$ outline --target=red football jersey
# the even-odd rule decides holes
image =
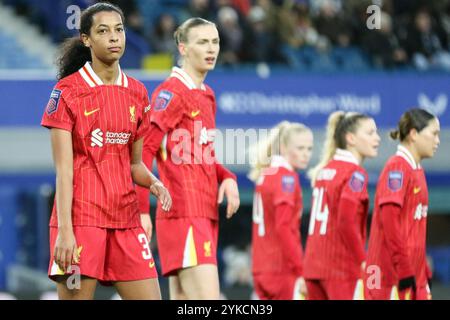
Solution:
[[[366,259],[364,250],[366,235],[366,224],[368,212],[368,198],[367,185],[368,177],[365,169],[359,165],[357,160],[349,151],[338,149],[332,160],[320,171],[314,185],[309,229],[305,252],[304,267],[304,277],[308,279],[347,280],[361,278],[361,263]],[[343,229],[353,227],[353,237],[350,244],[344,236]]]
[[[273,156],[271,166],[263,171],[256,184],[253,203],[252,256],[252,270],[254,274],[265,273],[289,273],[300,277],[302,270],[302,259],[303,253],[300,234],[300,222],[302,211],[302,197],[299,177],[286,160],[280,156]],[[277,209],[284,204],[288,204],[288,210],[280,213]],[[288,234],[279,234],[284,232]]]
[[[379,266],[381,273],[381,285],[389,287],[397,285],[400,277],[409,276],[403,273],[413,273],[418,287],[425,286],[427,282],[426,239],[426,233],[428,202],[428,190],[424,172],[420,165],[415,162],[410,152],[404,147],[399,145],[396,155],[390,158],[386,164],[379,179],[376,191],[374,213],[372,221],[368,251],[367,266]],[[382,222],[392,223],[392,218],[381,219],[380,208],[385,204],[395,204],[401,207],[398,228],[395,232],[398,236],[402,248],[394,248],[386,238],[385,227]],[[406,261],[400,261],[400,256],[405,256]],[[405,252],[394,252],[400,250]]]
[[[99,77],[94,72],[90,63],[86,63],[80,70],[60,80],[53,90],[40,125],[50,128],[59,128],[72,132],[73,156],[73,190],[72,221],[75,226],[91,226],[107,228],[128,228],[140,226],[140,220],[137,199],[131,175],[131,152],[133,142],[142,137],[149,125],[148,113],[145,115],[145,109],[149,104],[147,91],[142,83],[126,75],[119,69],[119,75],[115,85],[104,85]],[[50,222],[50,226],[57,226],[56,201]]]
[[[216,169],[216,160],[214,148],[216,103],[214,92],[208,86],[204,85],[198,89],[189,75],[182,69],[174,67],[169,78],[157,87],[152,95],[151,102],[151,126],[156,125],[165,135],[156,156],[158,171],[161,180],[170,192],[173,202],[169,212],[162,212],[159,202],[158,205],[156,218],[203,217],[218,220],[218,207],[217,203],[218,185],[218,175]],[[144,153],[144,159],[149,166],[154,142],[151,133],[145,138]],[[148,190],[138,189],[139,193],[144,192],[145,194],[139,196],[143,212],[148,212]]]

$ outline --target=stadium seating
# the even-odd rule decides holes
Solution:
[[[43,69],[47,67],[40,61],[38,57],[33,56],[25,52],[24,50],[16,40],[16,39],[4,33],[0,29],[0,52],[3,52],[0,56],[0,69]]]

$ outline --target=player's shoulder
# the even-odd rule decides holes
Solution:
[[[412,168],[406,160],[402,157],[397,155],[392,155],[388,160],[385,165],[384,170],[386,172],[397,170],[403,172],[404,174],[408,174],[413,170]]]
[[[147,90],[144,84],[139,80],[131,76],[126,75],[128,83],[128,88],[142,92],[147,92]]]
[[[357,175],[361,177],[364,177],[365,180],[367,180],[368,176],[367,170],[363,167],[360,165],[352,164],[352,166],[349,166],[348,169],[348,174],[351,176]]]
[[[178,83],[176,78],[170,77],[156,87],[152,94],[152,107],[154,111],[162,111],[166,109],[170,106],[172,110],[175,105],[177,110],[183,107],[184,103],[183,102],[184,88]]]
[[[185,94],[189,92],[189,88],[187,88],[185,84],[181,82],[178,78],[174,77],[169,77],[159,85],[155,91],[158,90],[166,90],[171,92],[176,95],[181,95]]]
[[[410,165],[402,157],[395,155],[389,158],[384,167],[382,173],[380,177],[379,185],[381,181],[383,185],[385,183],[382,181],[387,181],[387,185],[389,190],[394,191],[400,190],[403,185],[404,185],[405,181],[409,181],[412,171],[413,171]]]
[[[344,177],[344,178],[352,175],[354,171],[359,171],[363,174],[367,173],[366,172],[364,168],[355,163],[347,161],[344,161],[332,159],[325,167],[325,168],[332,169],[336,170],[336,175],[339,176]]]
[[[185,86],[181,84],[179,80],[173,77],[170,77],[164,81],[157,86],[153,92],[152,97],[156,98],[161,95],[168,97],[175,100],[181,100],[181,97],[186,94],[188,90]]]
[[[284,167],[279,167],[273,168],[268,169],[272,172],[266,172],[266,177],[269,176],[268,182],[269,182],[271,186],[275,189],[280,189],[285,192],[289,193],[294,191],[295,187],[299,184],[299,179],[297,173]]]
[[[65,77],[58,80],[54,87],[54,89],[60,90],[63,91],[67,91],[64,93],[67,93],[71,91],[84,85],[84,83],[80,80],[82,80],[80,74],[79,76],[79,72],[75,72]]]

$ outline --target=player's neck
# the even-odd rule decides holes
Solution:
[[[103,84],[108,85],[110,85],[115,84],[119,74],[118,61],[116,61],[112,64],[110,65],[104,63],[99,60],[94,58],[91,64],[91,66],[97,76],[102,80]]]
[[[409,151],[413,158],[416,164],[420,164],[421,160],[422,160],[419,155],[419,154],[414,146],[414,145],[411,144],[407,142],[401,142],[403,143],[399,144]]]
[[[354,156],[357,161],[359,165],[363,165],[362,164],[364,160],[364,157],[357,151],[355,150],[357,149],[349,148],[351,149],[347,149],[347,151],[351,152],[353,156]]]
[[[196,88],[200,89],[206,77],[207,73],[208,72],[200,72],[196,70],[189,65],[183,65],[182,70],[184,71],[190,76],[194,83],[196,87]]]

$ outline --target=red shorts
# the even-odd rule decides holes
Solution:
[[[366,289],[365,293],[367,300],[432,300],[431,292],[428,285],[417,288],[415,292],[413,292],[409,289],[401,291],[398,291],[397,286],[389,287],[383,287],[376,289]]]
[[[161,262],[162,274],[165,276],[176,275],[177,270],[191,267],[203,264],[212,264],[217,265],[218,221],[212,220],[207,218],[191,217],[186,218],[156,219],[156,231],[158,250]]]
[[[77,226],[73,226],[76,241],[80,255],[80,262],[74,267],[65,274],[73,274],[74,271],[78,271],[82,275],[97,279],[103,284],[108,285],[115,281],[133,281],[154,278],[158,277],[154,261],[151,252],[147,236],[141,227],[126,229],[107,229],[95,227]],[[48,273],[50,279],[56,280],[56,276],[63,275],[63,271],[58,267],[54,261],[53,254],[58,231],[57,227],[50,227],[50,261]]]
[[[256,294],[260,300],[301,300],[305,299],[299,294],[299,289],[297,283],[298,277],[294,275],[286,274],[273,274],[268,273],[264,274],[253,274],[254,288]]]
[[[362,280],[358,279],[352,280],[306,280],[307,289],[308,295],[308,300],[358,300],[363,299],[364,288],[363,285]]]

